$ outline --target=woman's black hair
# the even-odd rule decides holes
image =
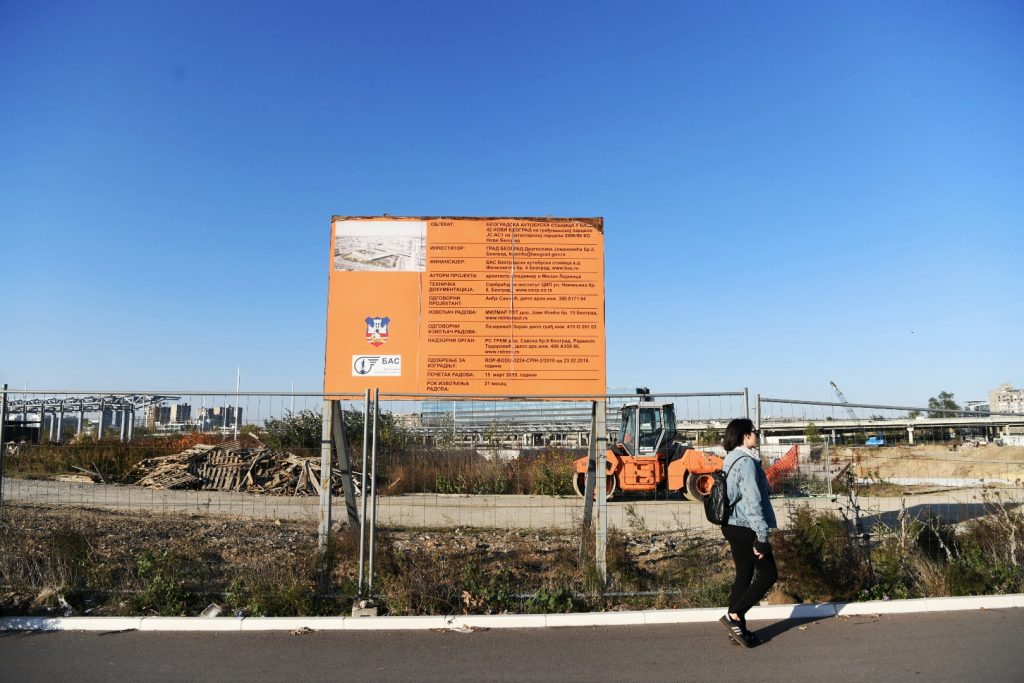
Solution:
[[[753,423],[750,419],[742,418],[738,418],[730,421],[725,430],[722,444],[727,453],[742,445],[745,435],[754,432],[755,428]]]

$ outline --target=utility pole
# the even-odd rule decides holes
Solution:
[[[239,432],[239,418],[240,414],[239,401],[240,377],[240,366],[237,366],[236,371],[236,389],[234,413],[234,434],[233,438],[237,441]]]

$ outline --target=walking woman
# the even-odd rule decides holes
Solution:
[[[750,608],[758,604],[778,578],[776,565],[769,540],[769,529],[777,527],[776,519],[769,497],[768,482],[759,456],[754,450],[758,445],[759,435],[750,419],[734,419],[727,425],[722,444],[728,453],[722,466],[727,475],[727,490],[731,512],[727,524],[722,526],[723,535],[729,543],[736,570],[736,577],[730,594],[728,612],[721,620],[734,640],[745,647],[760,645],[761,640],[747,628],[745,615]]]

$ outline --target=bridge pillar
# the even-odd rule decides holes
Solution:
[[[59,410],[57,418],[56,437],[56,442],[61,444],[62,440],[63,422],[64,412],[63,403]]]
[[[76,432],[76,436],[80,435],[83,429],[85,410],[84,405],[80,407],[77,426]]]
[[[907,426],[908,436],[908,441],[910,445],[914,445],[914,436],[915,426]]]
[[[104,404],[101,400],[99,407],[99,417],[97,433],[97,440],[102,440],[104,428],[105,408]]]

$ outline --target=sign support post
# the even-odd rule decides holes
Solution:
[[[607,437],[606,420],[606,404],[604,400],[592,401],[592,411],[588,468],[584,493],[583,532],[581,539],[581,559],[587,557],[586,549],[588,540],[588,533],[592,525],[594,500],[598,500],[597,521],[595,528],[594,560],[602,584],[607,582],[606,546],[607,542],[607,507],[606,452]]]
[[[323,401],[322,414],[322,429],[320,474],[321,484],[320,497],[318,547],[321,552],[325,551],[331,526],[331,492],[330,477],[331,471],[332,423],[333,401],[325,397]]]

